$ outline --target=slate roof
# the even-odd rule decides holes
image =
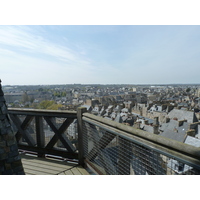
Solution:
[[[198,125],[198,132],[196,136],[199,140],[200,138],[200,125]]]
[[[126,108],[124,108],[120,111],[124,112],[128,112],[128,109]]]
[[[187,130],[189,130],[189,123],[188,122],[184,122],[182,126],[178,127],[177,129],[179,133],[186,133]]]
[[[189,136],[188,135],[184,143],[197,147],[200,147],[200,140],[196,138]]]
[[[163,131],[166,130],[171,130],[171,131],[175,129],[173,128],[178,128],[178,121],[174,120],[169,120],[171,121],[167,123],[163,123],[161,127],[159,129]]]
[[[177,120],[182,120],[186,119],[188,123],[198,122],[198,120],[194,112],[182,110],[176,109],[171,110],[168,114],[168,117],[171,119],[175,118],[175,117],[179,119]]]
[[[122,123],[123,121],[122,120],[122,116],[121,118],[120,113],[118,113],[114,121],[119,122],[117,123]]]
[[[184,122],[182,126],[178,126],[178,121],[174,120],[169,120],[171,121],[167,123],[163,123],[161,127],[160,126],[159,130],[164,131],[171,131],[175,132],[178,131],[178,133],[183,133],[184,135],[189,128],[189,124],[188,122]]]
[[[154,129],[153,126],[145,125],[140,125],[144,127],[143,130],[149,132],[150,133],[154,133]]]
[[[184,142],[187,135],[186,133],[181,133],[183,132],[179,133],[175,132],[167,129],[168,130],[164,130],[166,131],[160,133],[159,135],[167,138],[175,140],[180,142]]]

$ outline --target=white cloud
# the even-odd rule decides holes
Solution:
[[[0,26],[0,64],[1,78],[4,84],[44,84],[80,82],[91,79],[90,77],[94,71],[90,61],[84,55],[74,52],[73,49],[67,48],[69,47],[62,46],[46,40],[39,35],[34,35],[30,33],[31,29],[24,27],[20,28],[17,26]]]
[[[63,46],[54,43],[46,40],[42,37],[39,35],[35,35],[31,33],[31,29],[29,28],[14,26],[0,26],[0,44],[5,45],[8,47],[14,48],[18,48],[17,51],[22,50],[20,51],[44,54],[48,55],[60,60],[75,63],[89,63],[82,58],[80,58],[79,54],[71,49],[63,45]]]

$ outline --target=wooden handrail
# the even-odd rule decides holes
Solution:
[[[39,157],[43,157],[48,154],[65,157],[66,158],[72,158],[77,159],[78,155],[77,151],[75,147],[70,140],[66,137],[65,132],[69,126],[73,123],[74,119],[77,119],[77,111],[61,111],[34,109],[8,108],[8,112],[11,119],[17,129],[16,135],[16,139],[18,143],[19,148],[29,151],[37,152]],[[52,133],[54,134],[50,140],[51,141],[45,141],[45,131],[43,125],[43,121],[45,121],[47,125],[51,128]],[[29,127],[32,122],[35,127],[34,134],[36,138],[35,140],[32,134],[26,129]],[[64,120],[58,129],[55,118],[60,118],[64,119]],[[63,148],[59,149],[53,147],[58,141],[58,139],[63,146]],[[27,144],[22,143],[20,138],[23,138]],[[20,118],[21,115],[26,117],[23,121]]]

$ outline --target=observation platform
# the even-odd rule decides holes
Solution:
[[[87,113],[86,108],[78,108],[77,111],[56,111],[28,109],[17,109],[9,108],[8,112],[18,146],[18,149],[22,152],[21,157],[24,170],[27,175],[35,174],[40,175],[84,175],[88,174],[111,175],[200,175],[200,148],[192,146],[154,134],[150,133],[109,120]],[[60,161],[55,159],[52,158],[60,158]]]
[[[26,175],[90,175],[84,168],[79,165],[78,164],[63,160],[60,160],[52,158],[40,158],[35,155],[27,154],[20,154],[21,158],[22,158],[22,162],[24,169]]]

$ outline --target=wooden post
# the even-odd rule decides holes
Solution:
[[[35,117],[36,129],[37,145],[37,147],[42,148],[44,148],[45,144],[45,134],[43,128],[43,124],[42,117],[38,116]],[[38,152],[38,157],[45,157],[45,154],[43,153]]]
[[[80,106],[77,110],[77,115],[78,131],[78,151],[79,165],[84,166],[84,148],[83,144],[84,146],[83,141],[83,127],[82,114],[88,111],[86,110],[88,109],[81,107]]]

